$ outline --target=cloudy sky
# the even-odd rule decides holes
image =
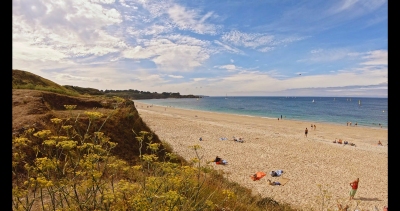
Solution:
[[[219,96],[344,96],[388,97],[388,0],[340,0],[328,1],[306,0],[87,0],[13,0],[13,20],[12,68],[28,71],[63,85],[95,88],[101,90],[111,89],[118,90],[131,89],[154,92],[177,92],[184,94]]]

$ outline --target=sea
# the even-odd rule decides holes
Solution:
[[[356,122],[358,126],[388,128],[388,98],[330,97],[253,97],[231,96],[229,97],[213,97],[191,98],[145,99],[147,100],[135,100],[143,103],[168,107],[224,113],[247,116],[276,119],[280,118],[294,120],[308,121],[314,124],[319,122],[346,125],[350,121],[353,127]]]

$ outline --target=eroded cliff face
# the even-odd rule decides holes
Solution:
[[[136,110],[134,102],[128,100],[122,103],[117,102],[116,100],[111,98],[91,97],[75,97],[49,92],[33,90],[13,89],[12,102],[12,131],[13,137],[18,137],[22,135],[26,129],[33,128],[37,131],[48,129],[54,129],[54,125],[51,121],[52,118],[59,118],[64,120],[66,124],[72,125],[80,135],[85,133],[92,134],[96,131],[100,131],[110,138],[110,141],[117,143],[117,146],[110,152],[114,155],[132,164],[138,161],[140,145],[136,138],[141,131],[146,131],[153,135],[151,140],[145,140],[141,149],[142,154],[151,153],[147,147],[148,142],[161,144],[158,157],[163,158],[167,150],[163,145],[156,134],[152,133],[152,131],[140,117],[138,111]],[[84,112],[101,112],[104,116],[97,120],[92,122],[88,131],[89,117]],[[76,108],[72,110],[67,110],[63,105],[76,105]],[[32,148],[36,145],[41,144],[39,140],[32,140]],[[33,152],[27,154],[33,156]],[[176,162],[182,162],[177,160]]]

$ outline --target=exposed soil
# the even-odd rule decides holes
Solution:
[[[91,127],[98,129],[101,127],[101,132],[110,137],[110,141],[118,143],[117,147],[112,152],[113,154],[129,163],[133,164],[138,160],[139,150],[139,145],[135,138],[140,131],[145,131],[153,133],[147,125],[143,122],[138,113],[133,102],[129,100],[115,108],[117,102],[113,98],[97,97],[90,96],[86,97],[75,97],[44,91],[20,89],[12,89],[12,131],[13,137],[19,137],[27,128],[35,128],[35,131],[47,129],[52,125],[50,119],[55,118],[79,117],[76,126],[79,131],[84,132],[88,124],[88,118],[83,112],[97,110],[105,115],[97,124]],[[157,135],[153,134],[152,143],[161,143]],[[76,105],[76,109],[72,110],[66,110],[64,105]],[[162,158],[166,150],[162,147],[158,155]],[[141,153],[150,153],[144,144]],[[32,143],[36,145],[41,143]],[[101,124],[106,121],[104,125]]]

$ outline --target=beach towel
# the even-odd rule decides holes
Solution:
[[[250,176],[253,181],[259,180],[265,176],[267,174],[265,173],[260,171],[260,172],[255,173],[254,175]]]
[[[290,179],[282,177],[280,178],[279,179],[280,184],[281,182],[281,186],[284,186]]]
[[[228,162],[225,160],[221,160],[215,163],[218,165],[226,165]]]

